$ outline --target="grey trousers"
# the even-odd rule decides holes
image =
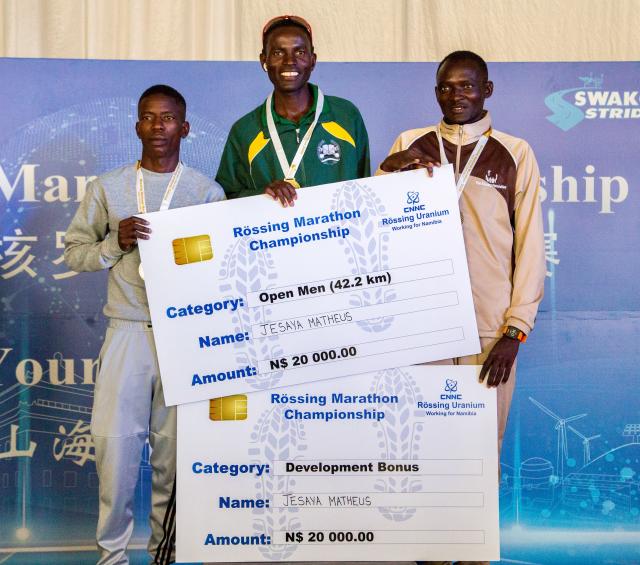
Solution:
[[[168,561],[174,545],[169,543],[170,531],[175,527],[170,517],[165,521],[166,509],[172,493],[175,474],[176,446],[176,409],[165,406],[151,324],[111,319],[100,355],[100,366],[95,387],[91,431],[95,446],[97,470],[99,479],[99,514],[96,538],[100,553],[99,565],[125,565],[129,563],[126,550],[133,531],[133,515],[135,488],[138,478],[142,449],[148,435],[151,448],[152,485],[150,521],[151,533],[148,548],[153,562]]]

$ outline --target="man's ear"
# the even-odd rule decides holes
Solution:
[[[494,85],[492,81],[488,80],[485,83],[485,99],[490,97],[493,93]]]
[[[190,131],[190,124],[188,121],[184,121],[182,127],[182,131],[181,136],[183,139],[187,137]]]
[[[135,124],[135,129],[137,137],[140,138],[140,134],[139,129],[140,122],[138,120]]]
[[[317,56],[315,52],[312,55],[312,65],[311,70],[313,71],[315,68],[317,60]]]

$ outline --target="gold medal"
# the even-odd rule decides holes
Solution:
[[[267,124],[270,138],[284,177],[284,181],[288,183],[296,189],[301,188],[300,184],[295,180],[295,175],[301,164],[304,155],[309,145],[313,133],[321,115],[324,104],[324,96],[321,90],[317,88],[317,94],[316,107],[313,121],[300,141],[292,162],[288,162],[281,140],[274,121],[272,105],[273,93],[270,93],[265,103],[265,111]]]

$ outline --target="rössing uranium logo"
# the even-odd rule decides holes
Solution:
[[[403,210],[406,213],[421,211],[425,211],[425,205],[420,203],[420,193],[416,191],[408,191],[406,194],[406,205]]]
[[[444,392],[440,396],[440,400],[462,399],[462,394],[459,393],[458,388],[458,382],[455,380],[446,378],[444,386]]]
[[[456,380],[450,379],[446,379],[444,389],[445,392],[451,392],[449,393],[457,392],[458,390],[458,383]]]
[[[640,98],[637,90],[631,91],[609,90],[604,88],[604,75],[595,76],[591,72],[589,75],[578,77],[583,85],[572,88],[557,91],[545,97],[545,105],[554,113],[546,117],[549,121],[564,131],[568,131],[585,119],[592,120],[617,120],[636,119],[640,118]]]

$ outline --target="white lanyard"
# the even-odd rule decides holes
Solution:
[[[479,158],[491,134],[491,129],[488,129],[478,141],[471,155],[468,160],[466,165],[458,179],[456,186],[458,198],[460,198],[463,192],[469,177]],[[444,148],[441,132],[438,126],[437,135],[439,146],[441,164],[449,164]]]
[[[272,115],[272,103],[273,93],[270,94],[265,103],[265,107],[267,122],[270,138],[272,139],[273,145],[286,181],[293,181],[293,185],[299,187],[299,184],[295,180],[295,175],[305,153],[314,130],[317,124],[324,105],[324,95],[318,87],[317,94],[317,99],[314,119],[300,143],[296,153],[292,162],[289,164]]]
[[[176,188],[183,170],[183,165],[179,162],[172,175],[162,200],[159,211],[164,211],[168,210]],[[147,209],[146,206],[144,181],[141,164],[139,160],[136,165],[136,177],[137,195],[138,213],[146,213]],[[141,263],[138,270],[140,277],[144,280],[144,273]]]
[[[159,211],[164,211],[168,210],[176,188],[183,170],[183,165],[179,162],[170,180],[162,200]],[[137,195],[138,213],[147,213],[145,197],[144,179],[142,172],[141,162],[139,160],[136,165],[136,177]]]

